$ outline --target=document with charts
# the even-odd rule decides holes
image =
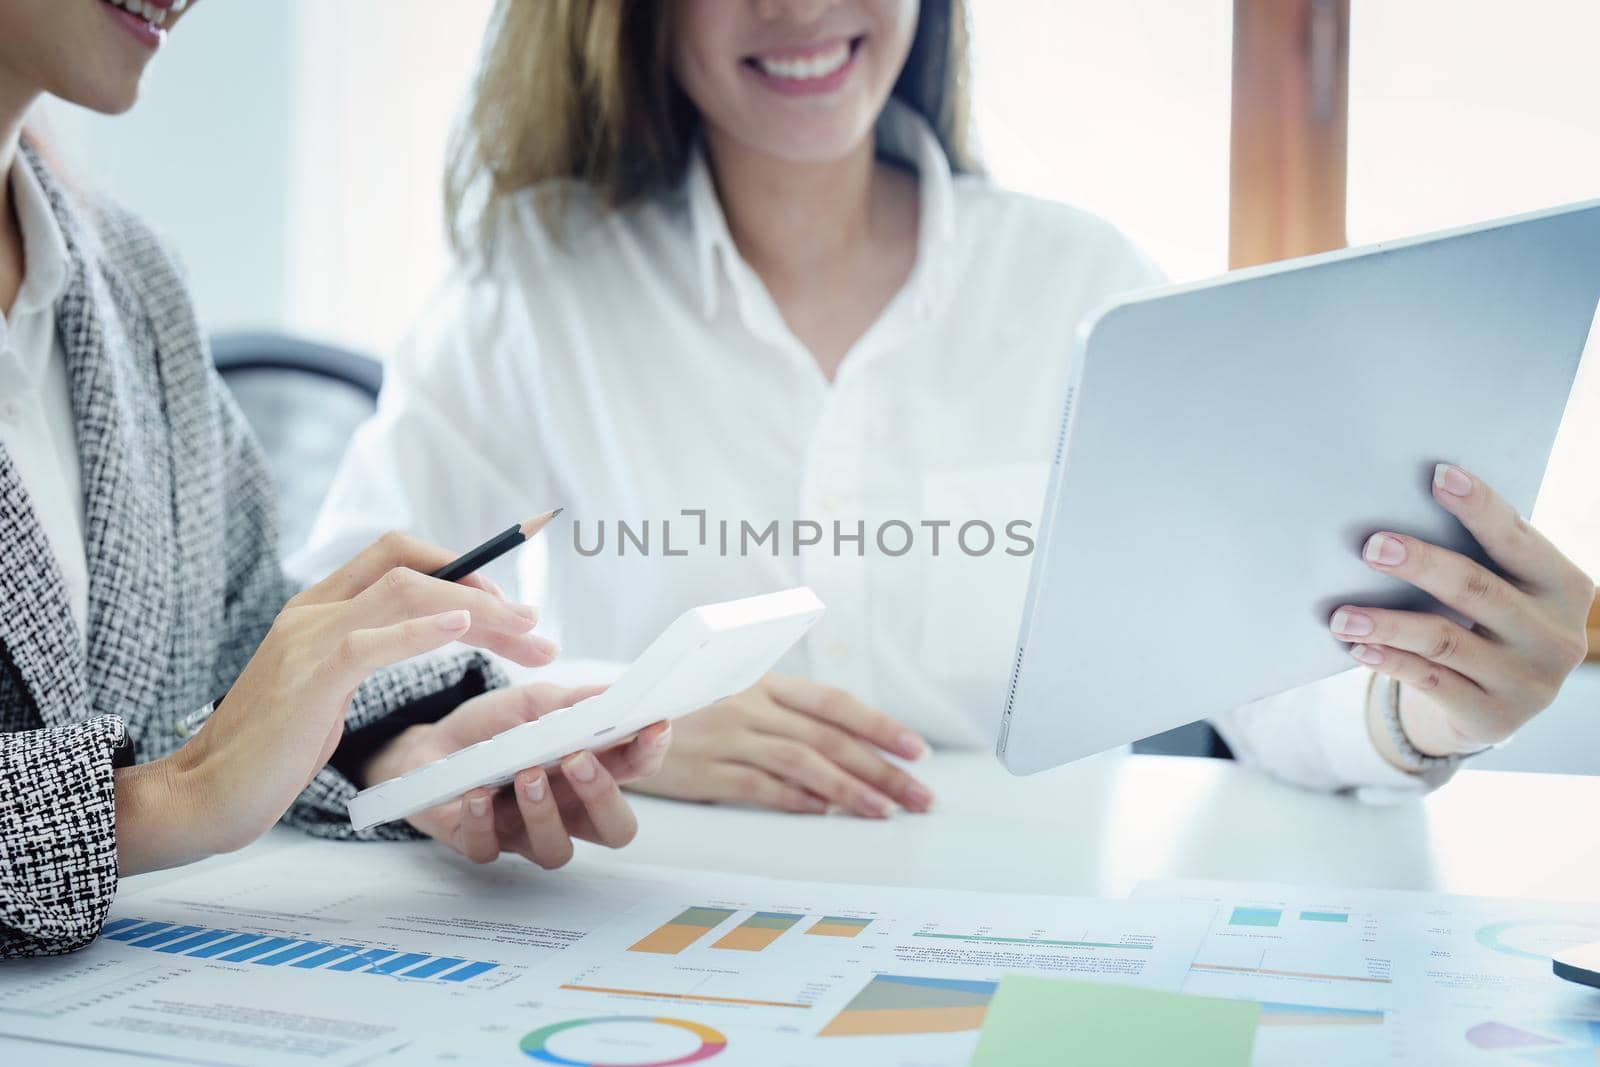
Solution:
[[[1551,1067],[1600,1064],[1600,992],[1559,980],[1551,972],[1550,956],[1564,947],[1600,939],[1600,904],[1566,904],[1393,891],[1334,890],[1251,883],[1169,881],[1143,883],[1133,897],[1199,904],[1211,909],[1205,939],[1181,990],[1188,993],[1257,1000],[1263,1005],[1255,1058],[1256,1065],[1313,1062],[1544,1065]]]
[[[715,1067],[829,1064],[965,1065],[994,987],[1006,972],[1082,978],[1177,990],[1199,949],[1210,908],[1166,901],[1117,901],[816,884],[611,865],[548,873],[515,859],[477,868],[431,845],[402,848],[310,841],[117,899],[101,940],[70,956],[6,963],[0,983],[0,1034],[65,1045],[223,1064],[496,1063],[663,1064],[715,1060]]]
[[[674,896],[658,894],[540,969],[540,979],[496,990],[489,1021],[420,1043],[407,1058],[438,1064],[550,1063],[664,1065],[716,1058],[717,1065],[758,1064],[764,1067],[966,1065],[989,1002],[1002,975],[1018,973],[1177,989],[1197,949],[1207,909],[1163,902],[1154,910],[1133,902],[785,882],[685,874],[673,882]]]
[[[309,841],[241,863],[199,873],[158,888],[118,896],[99,941],[79,953],[0,964],[0,1035],[223,1064],[346,1063],[409,1043],[419,1025],[462,1018],[488,992],[523,979],[540,961],[560,954],[651,891],[648,880],[538,878],[509,864],[475,868],[434,846],[384,847]]]

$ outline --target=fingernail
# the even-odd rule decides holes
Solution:
[[[1381,533],[1370,536],[1363,549],[1363,557],[1367,562],[1390,566],[1404,562],[1406,555],[1404,544],[1396,538]]]
[[[461,631],[469,628],[471,623],[471,616],[469,610],[459,609],[443,613],[436,617],[435,622],[439,629],[446,631]]]
[[[910,759],[917,759],[926,753],[926,743],[915,733],[908,730],[900,733],[897,739],[897,747],[902,755]]]
[[[527,800],[534,803],[539,803],[544,799],[546,786],[543,774],[526,779],[523,784],[523,792]]]
[[[932,792],[925,787],[914,783],[906,789],[906,796],[909,803],[914,807],[920,809],[925,809],[931,805],[933,798]]]
[[[802,802],[804,810],[807,812],[817,814],[826,814],[829,809],[829,803],[821,798],[813,797],[806,797]]]
[[[1472,487],[1472,479],[1462,469],[1453,465],[1441,463],[1436,466],[1434,474],[1434,485],[1441,490],[1456,497],[1464,497],[1470,494]]]
[[[588,783],[595,779],[597,772],[597,764],[591,753],[581,752],[570,758],[565,765],[565,769],[569,776],[579,782]]]
[[[510,607],[512,611],[520,617],[531,623],[537,621],[539,612],[535,607],[524,604],[511,604]]]
[[[483,816],[487,811],[488,803],[487,798],[481,795],[473,795],[468,797],[467,801],[469,810],[473,816]]]
[[[1349,654],[1358,661],[1369,666],[1381,665],[1384,661],[1384,654],[1379,648],[1369,645],[1355,645],[1349,650]]]
[[[648,739],[649,746],[655,749],[665,749],[669,746],[672,734],[670,725],[666,725],[659,733],[654,735]]]
[[[1360,637],[1370,635],[1375,628],[1373,619],[1366,614],[1345,609],[1338,609],[1331,618],[1330,627],[1334,633],[1347,636]]]
[[[872,793],[865,793],[862,797],[862,806],[872,817],[881,818],[887,817],[891,809],[891,802],[885,797],[880,794]]]
[[[558,658],[560,651],[560,647],[557,643],[546,638],[531,634],[528,639],[530,647],[551,659]]]

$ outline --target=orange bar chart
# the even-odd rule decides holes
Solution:
[[[690,907],[631,946],[628,951],[661,954],[676,954],[681,952],[722,922],[736,913],[734,909],[707,907]]]
[[[762,951],[805,916],[798,914],[757,911],[713,944],[712,948],[748,951]]]
[[[860,934],[873,921],[869,918],[830,916],[824,916],[804,932],[809,935],[853,938]]]

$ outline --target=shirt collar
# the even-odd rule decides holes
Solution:
[[[11,170],[11,188],[20,227],[24,251],[23,281],[13,309],[13,317],[51,307],[61,295],[67,284],[70,255],[66,240],[45,191],[32,167],[22,153],[18,153]]]
[[[920,205],[917,262],[906,286],[921,290],[931,285],[935,274],[929,265],[942,260],[939,254],[955,233],[953,176],[946,155],[935,134],[919,113],[892,96],[879,117],[875,132],[878,153],[908,164],[917,174]],[[745,305],[735,264],[742,263],[722,210],[702,143],[691,153],[685,184],[703,314],[709,319],[716,314],[724,278],[731,284],[741,305]]]

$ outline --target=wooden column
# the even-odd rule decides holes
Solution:
[[[1589,653],[1587,658],[1591,661],[1600,661],[1600,594],[1593,603],[1588,617],[1587,630],[1589,645]]]
[[[1230,221],[1230,267],[1236,268],[1343,247],[1346,243],[1346,198],[1350,0],[1234,0]]]

